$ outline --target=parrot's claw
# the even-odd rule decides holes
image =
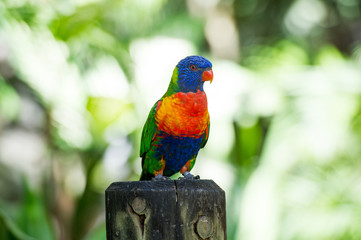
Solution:
[[[184,177],[183,178],[181,177],[180,179],[186,179],[191,180],[196,179],[200,179],[200,176],[198,175],[195,176],[190,173],[191,172],[185,171],[183,174]]]
[[[160,174],[159,174],[152,178],[152,181],[159,181],[170,180],[170,178],[165,176],[163,176]]]

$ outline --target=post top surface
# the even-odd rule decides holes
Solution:
[[[129,189],[136,189],[144,191],[150,190],[149,191],[159,190],[168,191],[174,191],[175,189],[180,190],[193,189],[191,190],[198,189],[206,189],[211,191],[220,192],[225,192],[212,180],[201,180],[199,179],[195,180],[183,179],[178,180],[169,180],[147,181],[135,181],[113,182],[106,190],[106,192],[117,191],[129,191]]]

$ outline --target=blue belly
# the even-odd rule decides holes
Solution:
[[[165,161],[165,168],[163,174],[166,176],[170,176],[178,172],[186,163],[188,161],[196,157],[200,148],[203,137],[194,138],[188,137],[176,137],[169,135],[166,133],[162,132],[161,136],[159,143],[159,147],[157,152],[159,159],[163,156],[163,158]]]

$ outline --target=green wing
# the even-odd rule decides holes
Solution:
[[[208,121],[208,128],[207,126],[206,130],[203,140],[202,138],[201,147],[202,149],[206,144],[208,140],[210,127],[210,121]]]
[[[140,155],[141,157],[150,150],[152,140],[154,136],[157,129],[157,126],[155,122],[155,118],[156,110],[159,101],[157,101],[151,109],[146,122],[143,129],[142,133],[140,151]]]

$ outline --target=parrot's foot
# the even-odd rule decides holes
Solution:
[[[160,174],[159,174],[152,178],[152,181],[157,181],[170,180],[170,178],[162,175]]]
[[[183,178],[184,179],[190,179],[188,180],[195,179],[200,179],[200,176],[198,175],[195,176],[190,173],[191,172],[185,171],[183,174],[184,177]],[[180,178],[181,179],[182,179],[182,177]]]

